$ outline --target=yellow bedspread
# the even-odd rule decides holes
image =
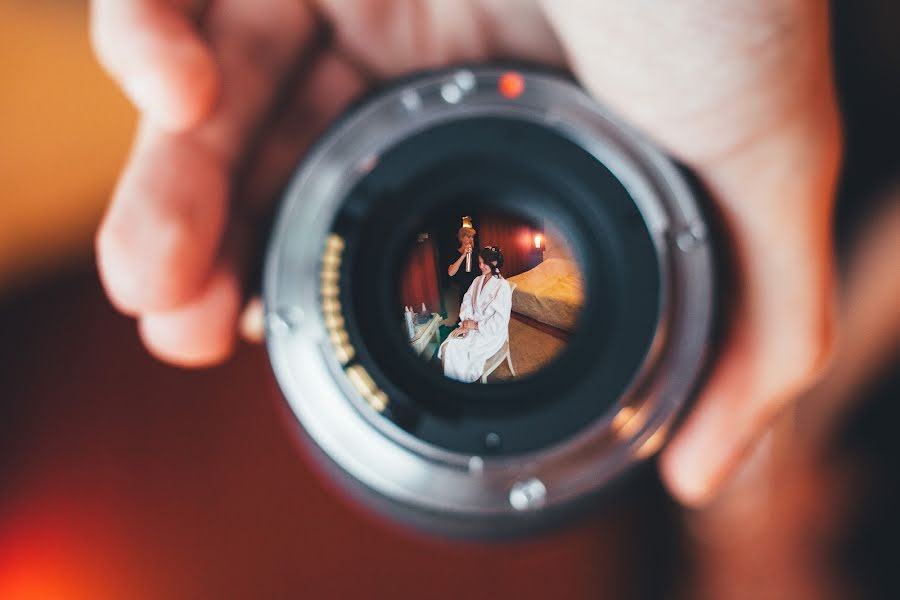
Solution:
[[[552,258],[544,261],[533,269],[509,278],[508,281],[517,285],[512,297],[512,310],[543,323],[568,331],[573,331],[583,302],[583,284],[579,269],[574,261],[558,258]]]

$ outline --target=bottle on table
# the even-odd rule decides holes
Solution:
[[[406,306],[404,316],[406,326],[409,339],[413,339],[415,336],[415,321],[413,309],[409,306]]]

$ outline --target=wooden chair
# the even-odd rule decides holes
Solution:
[[[502,347],[486,361],[481,379],[481,383],[486,384],[488,376],[502,364],[505,360],[509,367],[512,376],[516,378],[516,375],[511,358],[509,342],[509,334],[507,331],[507,337]],[[511,293],[515,291],[517,285],[510,282]]]

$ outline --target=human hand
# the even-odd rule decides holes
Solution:
[[[451,332],[450,336],[448,337],[453,338],[457,338],[464,337],[468,334],[466,329],[462,327],[458,327],[458,328]]]
[[[683,503],[700,504],[711,498],[748,453],[772,419],[819,375],[829,359],[833,341],[834,267],[831,233],[834,189],[841,153],[840,129],[831,72],[827,2],[721,0],[713,3],[693,0],[675,2],[547,0],[542,3],[568,54],[572,67],[585,87],[692,169],[710,192],[730,244],[732,280],[728,281],[725,334],[708,376],[689,414],[660,458],[661,472],[669,488]]]
[[[713,194],[736,256],[732,319],[722,351],[692,413],[662,457],[663,476],[680,500],[697,504],[712,495],[774,413],[818,372],[830,348],[832,264],[830,232],[831,200],[840,146],[828,55],[827,4],[788,0],[652,3],[642,0],[545,0],[472,0],[456,2],[249,0],[93,0],[92,35],[101,60],[143,112],[134,148],[97,237],[98,266],[109,297],[120,310],[137,318],[144,343],[160,359],[191,367],[222,361],[233,348],[247,262],[270,205],[306,148],[348,101],[376,81],[418,69],[457,62],[509,58],[559,65],[568,63],[587,88],[693,169]]]
[[[226,358],[235,343],[235,325],[243,300],[242,284],[248,261],[274,199],[305,150],[347,103],[372,83],[417,69],[460,61],[482,61],[501,54],[534,61],[562,62],[560,50],[537,5],[515,1],[454,3],[362,2],[283,0],[219,0],[212,2],[188,0],[93,0],[92,37],[101,61],[143,112],[136,141],[96,240],[100,273],[109,296],[120,310],[137,318],[141,335],[149,350],[163,360],[186,366],[208,365]]]

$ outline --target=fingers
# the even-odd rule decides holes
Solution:
[[[192,126],[209,113],[216,99],[218,85],[215,58],[193,26],[194,8],[198,3],[191,0],[93,0],[91,7],[91,38],[100,61],[142,112],[164,127],[179,130]]]
[[[481,0],[473,2],[447,2],[440,0],[417,2],[376,1],[350,2],[339,0],[318,0],[317,4],[333,25],[338,44],[344,53],[376,78],[396,76],[417,70],[455,63],[478,62],[493,58],[512,58],[557,65],[563,62],[562,50],[535,1],[516,0]]]
[[[572,67],[587,89],[696,172],[709,188],[735,249],[733,319],[722,349],[711,357],[713,370],[689,416],[661,458],[662,474],[673,493],[683,502],[697,504],[712,497],[767,421],[818,373],[830,350],[833,296],[830,221],[839,144],[837,113],[831,72],[828,3],[731,1],[665,3],[650,15],[639,2],[590,2],[553,0],[542,2],[569,56]]]
[[[301,52],[313,39],[317,23],[316,18],[305,3],[294,0],[261,0],[250,2],[243,0],[216,0],[204,16],[202,27],[217,58],[222,79],[220,99],[211,117],[193,132],[193,137],[219,155],[228,167],[234,168],[253,139],[257,127],[265,121],[281,88],[299,60]]]
[[[243,291],[240,285],[254,257],[253,248],[258,247],[258,234],[265,229],[259,221],[265,217],[267,201],[273,200],[305,151],[318,135],[362,89],[362,79],[352,68],[331,53],[324,53],[289,94],[291,109],[272,121],[267,135],[250,166],[245,185],[239,193],[238,212],[229,227],[226,252],[220,252],[214,274],[198,296],[171,310],[146,313],[141,319],[140,328],[144,342],[156,357],[171,363],[193,367],[214,364],[228,356],[234,345],[239,315],[241,319],[241,332],[246,340],[258,342],[262,339],[262,305],[252,300],[242,313]]]
[[[244,307],[239,318],[238,331],[242,339],[251,344],[259,344],[263,342],[265,333],[265,321],[264,308],[260,296],[255,296]]]
[[[222,241],[231,196],[230,181],[257,125],[263,121],[275,94],[303,44],[312,36],[313,18],[297,3],[287,0],[269,0],[251,5],[237,0],[217,1],[206,15],[210,44],[218,56],[222,83],[220,100],[212,114],[200,124],[182,133],[168,132],[151,119],[145,121],[97,238],[98,262],[104,284],[115,305],[129,314],[171,311],[203,294]]]
[[[235,329],[234,324],[238,317],[242,295],[240,278],[232,266],[222,265],[216,269],[199,295],[173,310],[146,313],[139,318],[139,331],[146,347],[160,360],[188,367],[203,367],[221,362],[232,352],[235,342]]]
[[[118,309],[130,315],[150,310],[168,310],[191,299],[205,283],[214,262],[225,224],[228,198],[228,174],[218,157],[188,135],[170,133],[146,122],[141,127],[131,156],[114,194],[112,203],[98,232],[96,245],[99,271],[108,295]]]
[[[814,174],[806,177],[799,171],[780,185],[772,185],[764,179],[760,188],[745,177],[733,177],[730,173],[715,186],[721,194],[727,188],[729,200],[721,203],[727,234],[734,244],[736,291],[727,335],[710,376],[681,428],[661,457],[661,472],[670,490],[682,502],[692,505],[704,504],[714,496],[774,417],[813,382],[828,362],[833,345],[834,329],[834,265],[830,232],[831,198],[837,165],[837,138],[823,138],[823,143],[832,145],[831,158],[820,163]],[[779,199],[774,205],[769,199],[773,196]]]

